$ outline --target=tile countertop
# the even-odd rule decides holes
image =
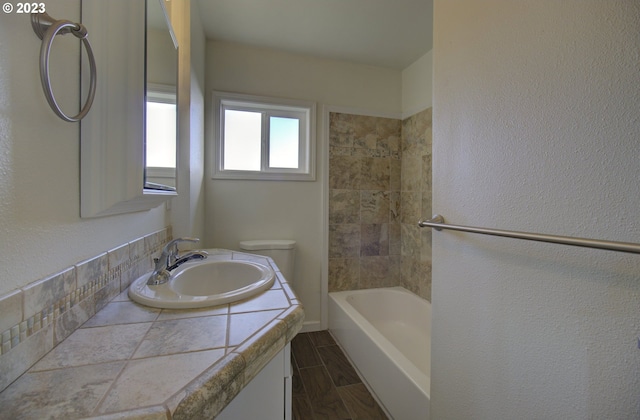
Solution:
[[[253,260],[272,264],[278,275],[271,289],[246,300],[210,308],[175,310],[151,308],[132,302],[125,291],[52,350],[0,394],[0,419],[86,418],[103,419],[180,419],[211,418],[219,413],[239,392],[301,329],[304,316],[302,307],[289,285],[270,259],[255,255],[225,250],[215,250],[208,258]]]

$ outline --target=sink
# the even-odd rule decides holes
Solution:
[[[275,272],[267,265],[252,261],[238,260],[205,260],[189,262],[172,271],[170,280],[162,285],[146,285],[150,272],[134,281],[129,288],[129,298],[143,305],[159,308],[199,308],[219,305],[245,299],[270,288],[275,281]]]

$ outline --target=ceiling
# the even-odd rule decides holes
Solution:
[[[433,0],[198,0],[203,24],[207,38],[327,58],[398,69],[404,69],[432,49]]]

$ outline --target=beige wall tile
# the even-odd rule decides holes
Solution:
[[[389,245],[388,224],[361,224],[361,256],[385,256],[389,255]]]
[[[37,282],[31,284],[23,288],[24,298],[24,319],[27,319],[44,309],[52,306],[76,289],[76,271],[74,266],[62,272]]]
[[[47,324],[47,326],[40,328],[25,340],[18,349],[14,348],[5,353],[4,350],[0,361],[0,391],[4,389],[15,380],[53,348],[54,324]],[[0,407],[3,407],[2,415],[6,415],[5,406],[0,402]]]
[[[339,258],[358,257],[360,254],[360,232],[361,228],[359,224],[347,224],[343,225],[329,225],[329,258]]]
[[[380,191],[362,190],[359,192],[360,200],[360,218],[358,221],[362,223],[389,223],[390,201],[390,195],[389,191]]]
[[[81,287],[89,283],[98,279],[102,276],[106,275],[109,265],[108,253],[104,253],[93,258],[84,261],[75,265],[77,274],[77,287]]]
[[[360,189],[360,185],[362,177],[361,170],[361,158],[350,156],[334,156],[329,163],[329,189]]]
[[[328,272],[329,270],[329,291],[336,291],[353,290],[358,288],[358,281],[360,274],[359,257],[357,258],[330,258]]]
[[[370,157],[362,158],[361,167],[361,171],[360,188],[370,190],[389,190],[390,186],[390,168],[389,159],[385,158]]]
[[[330,225],[329,240],[329,291],[401,285],[424,297],[430,297],[430,282],[431,244],[428,229],[419,229],[416,224],[421,217],[431,215],[431,140],[432,114],[430,108],[401,121],[396,119],[334,113],[330,113],[329,200]],[[360,191],[359,220],[355,215],[353,193]],[[424,265],[420,270],[415,268],[415,260]],[[430,278],[420,278],[425,274]]]
[[[357,190],[333,189],[329,191],[329,224],[340,224],[359,223],[360,219],[360,213],[361,203],[360,192]]]
[[[401,223],[412,224],[417,224],[418,220],[422,217],[422,204],[421,197],[422,199],[422,194],[418,192],[414,192],[403,191],[401,194]]]
[[[114,268],[130,261],[129,248],[129,244],[127,243],[108,251],[108,255],[109,265],[110,268]]]
[[[17,290],[0,297],[0,320],[0,333],[20,323],[23,319],[23,296],[21,290]]]

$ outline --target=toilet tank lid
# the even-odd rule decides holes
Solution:
[[[296,241],[292,240],[248,240],[246,241],[240,241],[239,245],[241,249],[246,250],[258,250],[281,249],[291,249],[295,248]]]

